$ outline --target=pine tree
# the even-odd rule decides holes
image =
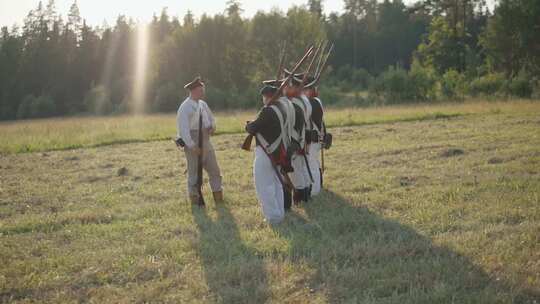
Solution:
[[[67,26],[74,33],[77,40],[79,40],[81,37],[82,17],[81,17],[79,8],[77,4],[77,1],[75,0],[71,6],[70,7],[68,15]]]

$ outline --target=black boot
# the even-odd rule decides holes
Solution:
[[[299,205],[304,198],[304,193],[303,189],[295,189],[294,191],[293,200],[295,204],[295,205]]]
[[[307,187],[302,190],[303,197],[303,201],[307,203],[310,199],[310,189],[311,188]]]
[[[284,188],[283,190],[284,200],[284,207],[285,211],[290,211],[292,203],[292,201],[291,192],[288,190]]]

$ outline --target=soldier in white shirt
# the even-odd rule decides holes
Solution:
[[[199,200],[199,196],[197,186],[197,167],[198,157],[202,152],[203,166],[208,175],[210,186],[213,193],[214,201],[218,203],[223,201],[222,178],[213,147],[209,139],[214,133],[216,129],[216,125],[214,117],[206,102],[201,99],[205,97],[205,85],[199,76],[197,78],[183,87],[189,91],[189,96],[183,101],[178,110],[177,115],[177,142],[183,145],[187,163],[188,183],[187,182],[189,198],[192,203],[197,204]],[[199,136],[199,119],[202,114],[203,150],[199,149],[198,140]]]

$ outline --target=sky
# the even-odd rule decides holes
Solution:
[[[169,15],[183,17],[189,9],[197,17],[205,13],[212,15],[224,12],[227,0],[147,0],[143,1],[139,0],[77,0],[81,15],[91,25],[102,25],[105,19],[110,24],[114,24],[118,15],[123,14],[138,21],[147,21],[151,20],[153,13],[159,14],[162,8],[167,7]],[[36,7],[39,0],[0,0],[0,26],[11,26],[15,23],[21,25],[24,18],[30,10]],[[268,11],[275,7],[285,11],[292,5],[299,5],[306,4],[308,0],[267,0],[263,1],[245,0],[240,0],[242,7],[244,10],[243,17],[252,17],[258,10]],[[343,11],[343,0],[327,0],[322,2],[326,13]],[[65,16],[74,0],[55,0],[57,10],[64,16]],[[404,0],[405,4],[415,2],[415,0]],[[487,0],[491,7],[496,0]],[[45,5],[49,0],[42,0]]]

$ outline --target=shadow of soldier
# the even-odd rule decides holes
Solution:
[[[216,301],[226,303],[263,303],[268,299],[269,295],[267,276],[262,257],[257,254],[255,250],[244,245],[240,237],[239,231],[233,216],[227,206],[228,202],[216,206],[217,219],[213,219],[207,214],[208,210],[194,206],[191,210],[199,231],[198,254],[201,258],[205,276],[210,292],[216,296]]]
[[[367,302],[402,303],[534,303],[533,296],[522,293],[492,279],[482,270],[465,257],[447,248],[438,246],[411,228],[397,222],[383,218],[365,208],[352,206],[348,200],[332,192],[324,192],[317,198],[304,206],[307,217],[295,212],[290,214],[286,224],[275,228],[276,232],[291,242],[288,257],[294,263],[305,263],[315,271],[309,281],[309,287],[312,293],[322,293],[330,303],[363,303]]]

